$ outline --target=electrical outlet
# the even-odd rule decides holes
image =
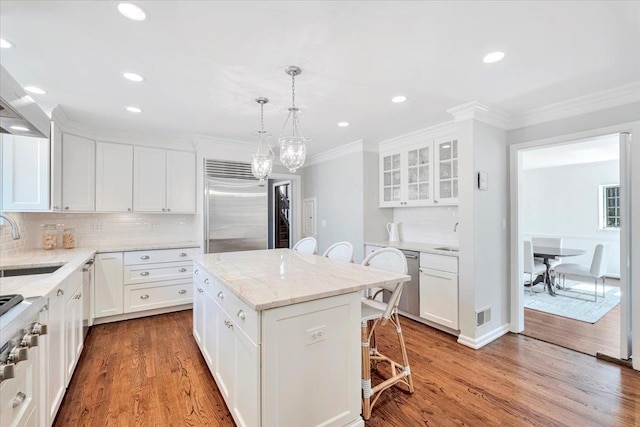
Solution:
[[[327,226],[327,221],[325,220],[321,220],[321,226],[322,228],[326,228]]]
[[[306,330],[306,345],[308,345],[323,341],[325,340],[326,336],[326,327],[325,325],[318,327]]]
[[[95,232],[99,232],[104,231],[104,223],[102,222],[96,222],[92,225],[94,226],[94,230]]]

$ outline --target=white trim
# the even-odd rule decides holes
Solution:
[[[640,102],[640,81],[606,90],[582,96],[536,108],[525,111],[518,116],[514,117],[509,125],[509,129],[516,129],[556,120],[602,110],[636,102]]]
[[[500,326],[475,339],[464,335],[459,335],[457,342],[461,344],[476,350],[482,347],[499,338],[504,335],[510,331],[510,324],[504,324]]]
[[[447,109],[446,111],[454,117],[454,121],[457,122],[473,119],[504,130],[509,129],[509,114],[498,109],[484,105],[475,100],[461,105]]]
[[[396,150],[404,146],[408,146],[425,141],[456,134],[457,128],[456,124],[453,119],[439,124],[418,130],[381,141],[378,145],[380,152],[392,150]]]
[[[364,151],[364,147],[363,140],[361,139],[356,141],[310,156],[308,156],[302,168],[322,163],[342,157],[350,154],[362,152]]]

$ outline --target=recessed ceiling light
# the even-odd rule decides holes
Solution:
[[[21,126],[10,126],[11,129],[19,131],[25,131],[25,132],[29,131],[29,129],[25,127]]]
[[[23,88],[27,91],[27,92],[35,94],[43,95],[47,93],[46,91],[38,87],[32,86],[27,86]]]
[[[142,111],[143,110],[139,108],[134,106],[128,106],[127,105],[126,110],[133,113],[141,113]]]
[[[141,82],[145,80],[145,77],[139,74],[132,72],[122,72],[122,77],[128,80],[135,82]]]
[[[402,95],[398,95],[398,96],[393,97],[391,101],[394,103],[401,103],[406,101],[407,99],[407,97]]]
[[[13,44],[7,40],[3,38],[0,38],[0,48],[6,49],[7,48],[12,48],[13,46]]]
[[[344,122],[339,122],[337,125],[340,127],[347,127],[351,124],[348,122],[342,121]]]
[[[494,63],[499,61],[503,59],[505,55],[505,53],[500,51],[495,51],[497,52],[492,52],[488,54],[483,58],[483,62],[486,63]]]
[[[146,19],[146,13],[139,7],[131,3],[119,3],[117,7],[119,12],[124,16],[130,19],[137,21],[142,21]]]

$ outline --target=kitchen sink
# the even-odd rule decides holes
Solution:
[[[53,273],[63,266],[59,265],[57,266],[40,267],[32,268],[20,268],[6,269],[0,270],[0,277],[8,277],[29,275],[46,274]]]
[[[458,248],[450,247],[437,247],[433,249],[437,250],[451,252],[458,252]]]

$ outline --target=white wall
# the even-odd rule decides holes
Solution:
[[[595,246],[600,243],[607,244],[608,252],[607,273],[614,276],[620,276],[620,261],[619,230],[600,230],[599,213],[600,195],[598,186],[608,184],[619,184],[619,160],[525,170],[522,174],[522,191],[520,195],[522,202],[522,229],[526,239],[536,236],[563,237],[563,246],[571,248],[583,249],[588,252],[581,256],[566,258],[564,262],[576,263],[590,265]]]

